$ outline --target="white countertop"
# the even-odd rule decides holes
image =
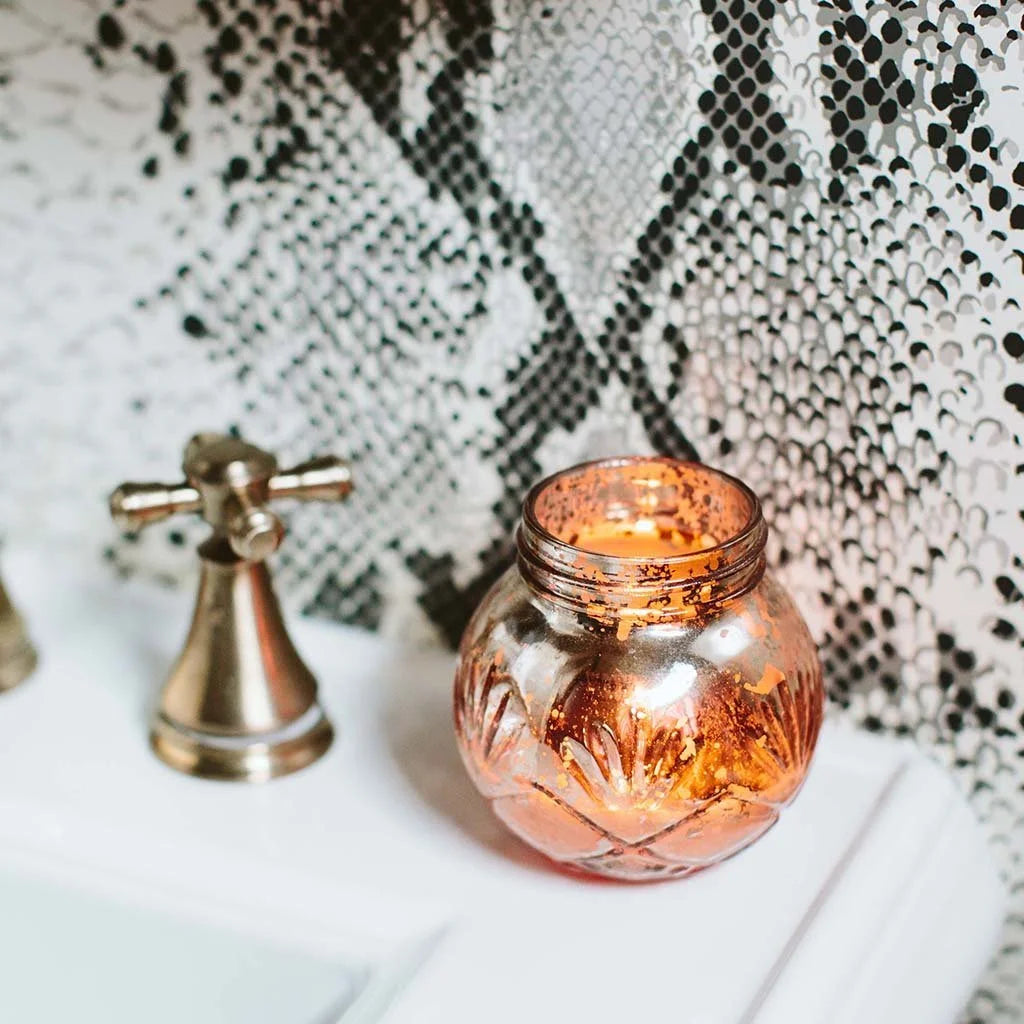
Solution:
[[[979,830],[944,773],[909,746],[827,724],[805,790],[772,831],[736,858],[686,880],[634,886],[568,877],[526,848],[495,820],[461,769],[450,724],[451,657],[443,652],[403,648],[357,630],[292,618],[293,639],[317,677],[339,735],[327,757],[302,773],[257,786],[202,781],[176,774],[147,749],[147,712],[185,632],[193,595],[111,580],[103,567],[77,564],[62,553],[14,550],[5,556],[4,578],[41,652],[40,668],[26,684],[0,698],[0,982],[0,1020],[87,1024],[173,1020],[300,1024],[383,1020],[391,1024],[623,1021],[642,1013],[682,1024],[951,1024],[994,947],[1005,901]]]

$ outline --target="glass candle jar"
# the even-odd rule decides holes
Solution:
[[[742,482],[705,466],[666,458],[630,457],[587,463],[556,474],[536,485],[526,498],[517,537],[518,562],[495,584],[476,612],[462,638],[455,682],[454,719],[461,755],[475,783],[510,829],[552,859],[577,869],[629,880],[685,875],[736,853],[766,831],[803,783],[823,716],[823,684],[815,644],[789,595],[765,570],[766,526],[757,497]]]

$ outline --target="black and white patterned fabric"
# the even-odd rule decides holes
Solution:
[[[953,767],[987,828],[1015,899],[1003,949],[970,1008],[973,1020],[1002,1023],[1024,1013],[1024,688],[1022,672],[1024,513],[1024,4],[810,0],[519,0],[199,0],[5,0],[0,8],[0,522],[7,534],[93,544],[121,567],[177,578],[189,570],[194,524],[174,521],[133,542],[112,537],[102,495],[124,477],[169,477],[194,430],[232,428],[289,459],[331,449],[351,457],[359,489],[345,506],[296,508],[278,582],[306,610],[390,631],[453,640],[505,560],[523,490],[542,473],[602,453],[652,450],[705,460],[745,479],[763,496],[774,533],[771,555],[820,640],[832,699],[867,729],[911,736]]]

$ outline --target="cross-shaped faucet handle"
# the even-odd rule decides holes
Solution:
[[[318,456],[287,470],[280,470],[274,455],[233,436],[203,432],[192,437],[185,450],[183,465],[185,481],[174,484],[150,483],[124,483],[110,495],[110,512],[117,526],[131,532],[179,513],[199,513],[213,528],[213,539],[225,539],[237,556],[249,561],[261,561],[278,548],[284,535],[284,525],[266,503],[277,498],[304,500],[341,500],[353,490],[349,466],[337,456]]]

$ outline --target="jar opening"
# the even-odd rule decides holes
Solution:
[[[702,464],[661,457],[637,456],[594,461],[559,472],[537,484],[526,498],[518,541],[521,567],[530,582],[544,591],[588,608],[598,600],[621,607],[676,608],[720,600],[749,588],[763,572],[766,529],[758,499],[743,482]]]
[[[739,481],[700,464],[657,458],[636,458],[588,463],[559,473],[539,483],[527,499],[526,510],[538,527],[552,538],[589,553],[649,561],[678,557],[712,549],[737,538],[760,513],[757,498]]]

